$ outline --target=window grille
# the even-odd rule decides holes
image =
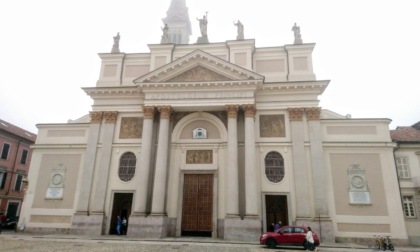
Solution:
[[[278,183],[278,182],[282,181],[285,175],[284,164],[284,160],[281,154],[277,152],[270,152],[266,155],[265,160],[265,173],[268,180],[274,183]]]
[[[134,176],[136,167],[136,158],[135,154],[131,152],[127,152],[122,155],[120,159],[119,170],[118,175],[121,180],[126,182],[131,180]]]

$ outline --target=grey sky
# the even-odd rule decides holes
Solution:
[[[318,80],[332,80],[321,98],[321,107],[343,115],[351,114],[353,118],[389,118],[393,120],[390,127],[411,125],[420,120],[419,78],[420,38],[418,27],[420,19],[416,0],[391,1],[387,0],[262,0],[258,1],[222,0],[187,0],[193,31],[190,43],[194,43],[200,34],[196,18],[208,11],[208,32],[210,43],[236,39],[236,29],[232,22],[239,20],[244,24],[245,39],[255,39],[257,47],[281,46],[293,43],[292,27],[295,22],[300,26],[303,43],[316,43],[313,55],[314,71]],[[100,60],[97,53],[110,52],[116,32],[121,33],[120,50],[127,53],[148,52],[147,44],[155,44],[160,42],[162,22],[171,0],[144,1],[140,0],[15,0],[0,2],[0,22],[2,29],[0,41],[2,52],[0,59],[0,118],[37,134],[36,123],[65,123],[69,119],[76,119],[90,112],[92,101],[80,87],[94,87],[100,71]]]

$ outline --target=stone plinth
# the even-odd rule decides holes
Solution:
[[[70,232],[71,234],[80,235],[100,235],[104,234],[103,232],[103,228],[105,221],[105,219],[104,214],[94,214],[86,215],[88,214],[75,213],[72,220],[72,224]]]
[[[158,215],[154,216],[153,215],[145,216],[138,216],[132,215],[129,219],[129,223],[127,232],[127,236],[131,237],[151,238],[162,238],[167,236],[167,226],[168,220],[167,216]]]
[[[204,44],[209,43],[208,37],[207,36],[205,37],[198,37],[197,40],[197,44]]]
[[[243,220],[238,217],[226,217],[224,223],[224,239],[227,240],[241,241],[254,242],[258,241],[262,231],[262,223],[260,219],[252,217],[245,217]]]

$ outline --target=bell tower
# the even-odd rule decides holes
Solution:
[[[189,44],[189,38],[192,33],[191,30],[191,25],[187,7],[186,4],[186,0],[171,0],[170,6],[167,12],[166,11],[167,16],[162,19],[164,25],[167,24],[168,28],[168,35],[169,43],[180,44]]]

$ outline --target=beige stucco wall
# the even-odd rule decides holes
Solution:
[[[386,202],[382,172],[379,153],[330,153],[329,158],[332,172],[333,182],[334,201],[335,201],[336,214],[341,215],[378,216],[376,215],[384,216],[388,216],[388,212],[386,206]],[[353,164],[359,164],[361,169],[366,170],[366,178],[370,193],[371,201],[371,205],[367,206],[353,205],[349,204],[349,199],[348,195],[349,189],[349,184],[347,172]]]
[[[69,228],[71,223],[71,219],[76,207],[80,177],[80,169],[84,156],[85,149],[76,147],[66,149],[54,148],[42,149],[44,148],[34,148],[31,164],[31,169],[28,178],[29,182],[22,208],[20,222],[24,223],[26,227],[49,228]],[[64,183],[64,188],[63,199],[46,199],[46,195],[47,189],[50,183],[51,175],[51,170],[61,164],[66,168]]]
[[[34,196],[33,208],[44,208],[67,209],[74,207],[76,187],[80,168],[82,155],[81,154],[59,153],[54,154],[43,154],[41,164],[39,171],[44,176],[38,176],[38,179],[35,181],[36,185]],[[64,194],[62,200],[57,200],[45,199],[46,192],[50,182],[51,174],[51,170],[60,164],[62,164],[66,169],[64,181]]]

